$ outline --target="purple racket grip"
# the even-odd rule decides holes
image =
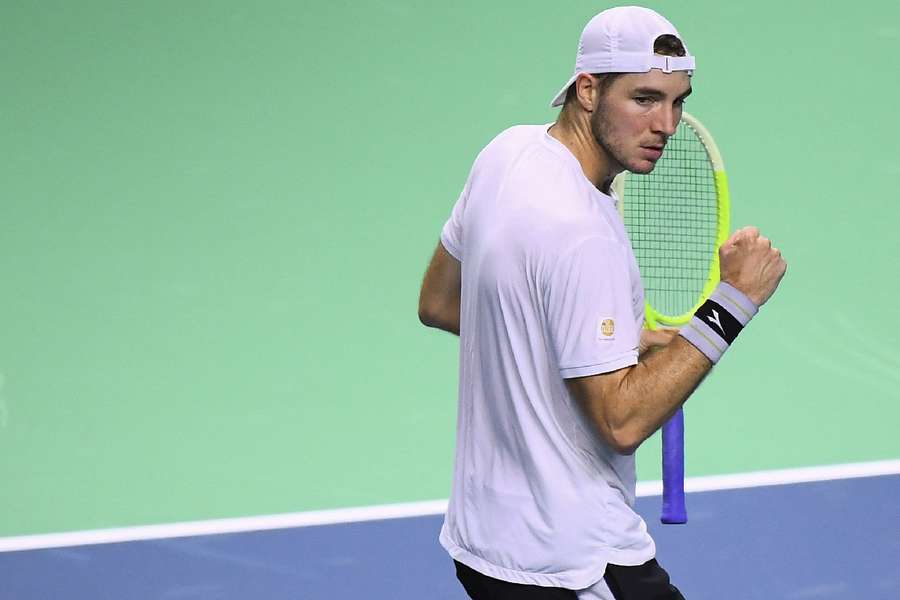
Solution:
[[[663,494],[661,520],[662,524],[682,524],[687,522],[684,488],[684,419],[683,410],[679,409],[662,428],[662,450]]]

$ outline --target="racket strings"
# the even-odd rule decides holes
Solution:
[[[714,255],[718,226],[718,205],[714,174],[706,149],[693,129],[683,122],[668,142],[663,156],[658,162],[653,172],[647,175],[630,175],[626,181],[624,218],[641,272],[647,300],[661,314],[673,317],[689,312],[700,297],[709,275],[711,259]]]

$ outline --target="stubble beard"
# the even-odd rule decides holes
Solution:
[[[626,170],[638,174],[649,174],[655,166],[652,162],[648,168],[629,163],[621,142],[614,137],[611,130],[611,123],[605,116],[606,110],[602,100],[590,118],[590,124],[593,137],[608,159],[614,171],[619,172]]]

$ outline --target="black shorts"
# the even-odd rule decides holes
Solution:
[[[608,565],[604,578],[616,600],[684,600],[682,594],[670,583],[668,573],[653,559],[642,565],[628,566]],[[472,600],[575,600],[577,596],[575,591],[564,589],[514,583],[499,580],[480,573],[455,560],[457,577]]]

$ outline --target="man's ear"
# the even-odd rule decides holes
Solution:
[[[584,110],[589,113],[593,113],[597,104],[599,89],[599,81],[591,75],[583,73],[578,75],[575,84],[576,100],[582,108]]]

